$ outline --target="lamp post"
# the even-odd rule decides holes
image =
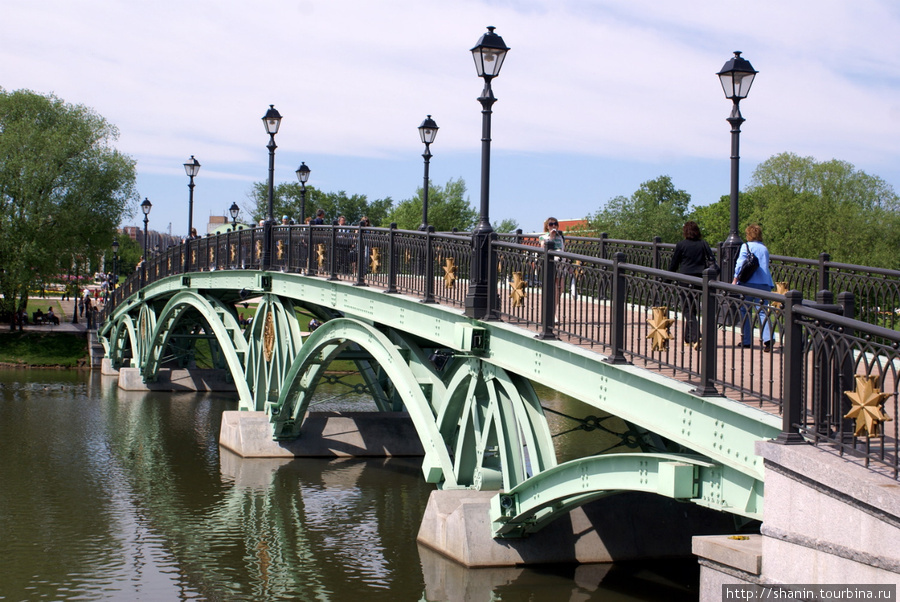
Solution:
[[[735,266],[742,242],[742,238],[738,232],[739,210],[739,152],[740,126],[745,121],[740,113],[739,104],[740,100],[747,97],[755,76],[758,72],[754,70],[749,61],[741,57],[741,51],[735,51],[733,56],[718,73],[726,98],[731,99],[733,103],[732,111],[727,120],[731,126],[730,232],[723,245],[722,272],[722,280],[729,282],[733,279]]]
[[[295,172],[301,185],[301,204],[300,223],[301,225],[305,224],[305,205],[306,187],[305,185],[309,178],[311,171],[309,167],[305,165],[305,162],[302,162],[300,167]]]
[[[141,286],[143,287],[146,281],[146,267],[148,248],[148,224],[149,220],[148,216],[152,207],[152,203],[146,197],[140,206],[144,216],[143,254],[141,264]]]
[[[489,273],[491,240],[493,233],[489,218],[489,186],[490,172],[491,108],[495,100],[491,87],[491,80],[498,75],[508,49],[501,37],[494,33],[494,27],[488,27],[488,33],[483,34],[476,46],[471,49],[474,59],[478,76],[483,78],[485,83],[483,91],[478,100],[482,105],[482,139],[480,219],[473,233],[473,256],[471,268],[470,284],[465,302],[465,316],[483,319],[491,318],[488,311],[488,300],[496,297],[496,281],[489,282]]]
[[[436,137],[437,132],[439,128],[436,123],[431,117],[432,116],[428,114],[426,118],[418,128],[422,142],[425,144],[425,150],[422,156],[424,160],[423,210],[422,223],[419,228],[420,231],[426,231],[428,224],[428,204],[429,182],[429,166],[432,155],[430,151],[430,145]]]
[[[232,230],[235,231],[237,230],[236,225],[236,220],[239,213],[240,209],[234,201],[229,209],[229,212],[232,218]]]
[[[186,174],[189,178],[189,209],[188,222],[187,239],[191,238],[193,228],[192,223],[193,205],[194,177],[198,175],[201,166],[192,154],[190,158],[184,165]]]
[[[112,247],[114,254],[114,260],[113,281],[112,280],[113,287],[113,291],[115,288],[116,283],[117,285],[119,272],[118,257],[119,243],[116,237],[112,243]]]
[[[263,269],[269,269],[271,261],[272,237],[272,230],[274,223],[273,211],[274,197],[274,161],[276,145],[274,139],[279,129],[282,117],[272,104],[271,105],[262,119],[264,123],[265,129],[269,135],[270,139],[267,147],[269,151],[268,184],[268,190],[267,213],[265,222],[264,241],[264,248],[262,262]]]

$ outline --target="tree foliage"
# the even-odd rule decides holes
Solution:
[[[676,189],[670,177],[665,175],[641,184],[639,189],[633,193],[631,197],[618,196],[607,202],[606,206],[594,214],[587,217],[588,229],[597,233],[606,232],[613,238],[648,241],[659,235],[663,242],[676,242],[681,239],[681,230],[691,199],[690,194],[683,190]]]
[[[385,220],[394,203],[390,197],[369,202],[366,196],[355,194],[349,197],[345,191],[333,192],[324,192],[312,186],[306,186],[305,217],[315,216],[316,211],[321,208],[325,211],[326,223],[329,224],[343,214],[349,224],[355,224],[364,216],[368,217],[373,226],[387,225]],[[285,214],[297,223],[301,223],[301,184],[294,182],[287,182],[275,185],[273,200],[273,217],[278,223]],[[248,210],[255,224],[266,217],[268,198],[268,183],[256,182],[248,194],[251,205]]]
[[[118,130],[87,106],[68,104],[53,95],[44,96],[25,90],[10,92],[0,89],[0,242],[0,264],[3,268],[0,286],[3,297],[0,306],[4,312],[14,311],[17,298],[23,305],[30,284],[37,280],[50,280],[58,274],[69,272],[73,263],[92,262],[108,250],[117,226],[132,210],[137,199],[134,160],[116,151],[111,145],[118,137]]]
[[[463,178],[449,180],[445,186],[430,184],[428,204],[428,224],[434,227],[437,232],[450,231],[454,228],[464,231],[472,230],[480,215],[470,204],[466,196],[467,188]],[[422,222],[423,188],[419,187],[415,196],[398,203],[390,213],[389,221],[396,223],[400,229],[417,230]]]
[[[739,235],[749,222],[759,223],[763,229],[764,240],[772,253],[814,259],[822,252],[828,252],[834,261],[877,267],[900,268],[897,250],[900,239],[900,201],[891,186],[879,178],[856,169],[852,164],[837,160],[818,162],[812,157],[801,157],[790,152],[773,156],[756,167],[746,193],[741,195],[739,203]],[[693,215],[710,240],[723,240],[728,233],[729,197],[723,197],[718,203],[694,210]]]

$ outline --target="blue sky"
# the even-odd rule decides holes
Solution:
[[[729,107],[715,74],[737,49],[760,72],[747,99],[742,102],[741,187],[746,187],[756,163],[785,150],[820,160],[842,159],[900,189],[900,9],[895,0],[763,0],[754,2],[627,0],[448,0],[440,3],[417,0],[274,0],[264,3],[223,0],[121,2],[114,0],[7,1],[0,9],[0,86],[7,90],[28,89],[92,107],[121,130],[117,148],[137,159],[139,193],[153,202],[150,228],[182,235],[187,228],[188,180],[181,165],[193,154],[203,166],[195,182],[194,223],[202,227],[209,215],[224,215],[233,201],[245,207],[251,183],[267,179],[268,141],[261,118],[271,103],[285,116],[277,138],[276,181],[291,181],[302,160],[311,168],[310,186],[397,201],[411,197],[423,179],[423,149],[416,128],[429,113],[441,127],[432,148],[431,179],[440,185],[460,176],[467,182],[471,205],[479,207],[482,81],[477,77],[469,50],[491,24],[511,49],[494,89],[491,220],[513,218],[526,230],[536,230],[547,215],[573,219],[596,211],[612,197],[631,194],[645,181],[666,174],[699,205],[711,203],[729,190]],[[122,225],[138,225],[137,214]]]

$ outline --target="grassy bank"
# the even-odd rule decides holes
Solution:
[[[89,365],[87,341],[84,335],[69,333],[18,332],[4,332],[0,337],[0,363],[39,367],[77,367]]]

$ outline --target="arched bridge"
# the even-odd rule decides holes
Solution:
[[[113,367],[138,367],[145,381],[153,381],[162,366],[183,364],[199,340],[208,341],[215,365],[228,369],[237,389],[241,410],[266,412],[276,440],[300,436],[312,393],[334,359],[354,360],[379,411],[408,411],[425,451],[424,478],[444,489],[497,490],[491,513],[495,537],[515,537],[537,530],[561,514],[598,497],[622,491],[646,491],[751,518],[762,518],[764,471],[753,445],[762,438],[832,444],[864,461],[886,464],[896,477],[898,332],[892,330],[897,280],[875,270],[817,260],[772,257],[779,292],[744,298],[742,288],[718,281],[713,267],[700,279],[665,271],[672,245],[568,237],[566,252],[545,252],[531,235],[495,235],[480,249],[467,234],[333,226],[272,226],[225,233],[176,246],[155,257],[114,292],[99,333]],[[546,414],[531,384],[536,381],[624,420],[633,436],[635,453],[595,455],[558,463]],[[240,305],[252,297],[259,302],[251,325],[242,324]],[[323,324],[312,333],[303,333],[299,314],[312,315]],[[755,343],[750,347],[736,346],[747,328]],[[764,350],[760,338],[770,331],[773,344]]]

